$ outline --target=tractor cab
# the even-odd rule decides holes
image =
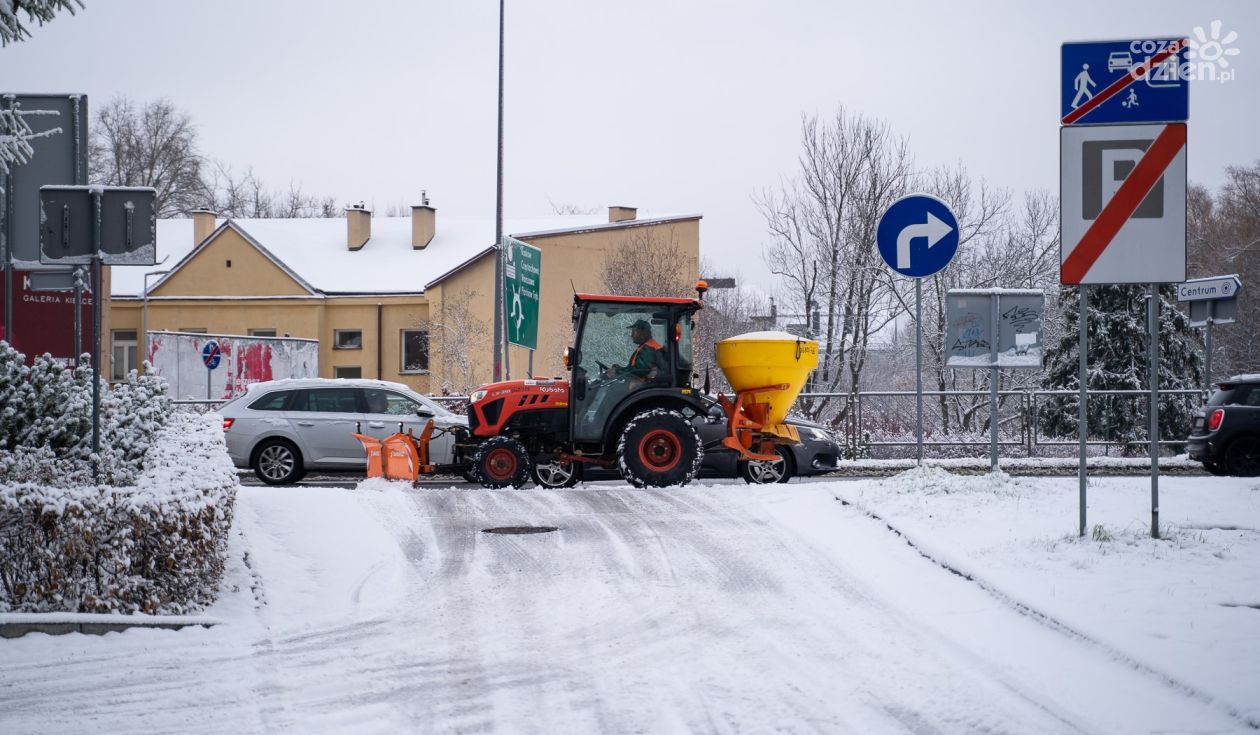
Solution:
[[[654,403],[676,402],[683,395],[692,396],[693,342],[696,325],[695,314],[704,305],[699,299],[630,297],[578,293],[574,299],[575,344],[566,351],[566,362],[571,372],[570,434],[575,445],[597,455],[611,450],[610,443],[617,440],[627,418],[641,408]]]

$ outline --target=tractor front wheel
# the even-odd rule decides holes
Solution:
[[[658,407],[638,414],[625,426],[618,445],[619,466],[624,480],[638,487],[661,487],[687,484],[696,477],[703,457],[703,444],[695,427],[679,412]]]
[[[526,448],[518,441],[509,437],[497,436],[489,439],[480,445],[474,455],[472,474],[477,482],[488,488],[521,487],[530,479],[532,463]]]

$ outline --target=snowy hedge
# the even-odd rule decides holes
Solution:
[[[116,486],[133,484],[142,468],[143,457],[172,409],[165,380],[155,375],[131,373],[126,380],[111,387],[101,380],[101,450],[98,456],[92,453],[93,384],[88,356],[83,356],[78,367],[70,367],[47,354],[36,357],[28,368],[24,355],[0,340],[0,483],[33,482],[69,487],[97,481]]]
[[[27,482],[0,486],[0,611],[137,612],[183,614],[196,611],[213,601],[222,576],[237,481],[235,470],[226,451],[219,417],[173,413],[145,456],[144,468],[132,486],[95,485],[65,487]]]

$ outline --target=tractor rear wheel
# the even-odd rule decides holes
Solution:
[[[640,412],[628,423],[622,433],[617,450],[621,474],[626,481],[637,487],[661,487],[687,484],[696,477],[703,457],[703,444],[695,427],[679,412],[662,408]]]
[[[530,479],[532,463],[526,448],[518,441],[509,437],[497,436],[487,440],[480,445],[474,455],[472,473],[478,483],[488,488],[521,487]]]

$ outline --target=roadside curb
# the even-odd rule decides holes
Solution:
[[[74,633],[97,635],[137,628],[177,630],[187,627],[198,627],[209,628],[219,624],[218,619],[174,616],[169,619],[150,617],[140,620],[127,620],[129,616],[111,615],[76,615],[76,619],[65,619],[65,615],[56,613],[42,614],[26,614],[0,615],[0,638],[5,639],[19,638],[29,633],[42,633],[50,635],[64,635]],[[98,619],[85,619],[89,617]]]

